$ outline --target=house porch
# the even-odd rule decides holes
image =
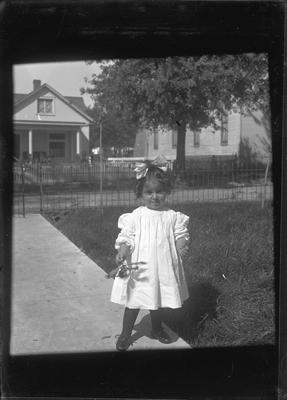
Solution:
[[[89,146],[85,136],[80,127],[52,127],[48,128],[36,127],[16,127],[14,138],[14,155],[17,159],[22,161],[35,160],[41,161],[48,160],[59,162],[73,162],[86,156],[89,151]]]

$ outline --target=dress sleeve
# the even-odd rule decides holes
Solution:
[[[131,253],[134,249],[135,235],[135,227],[133,215],[130,213],[125,213],[127,214],[123,214],[119,217],[118,224],[118,228],[121,230],[116,240],[115,244],[115,248],[118,249],[119,248],[121,244],[126,244],[130,247]]]
[[[186,215],[180,212],[176,212],[175,232],[175,239],[177,240],[181,238],[185,238],[187,241],[190,238],[188,228],[189,221],[189,217]]]

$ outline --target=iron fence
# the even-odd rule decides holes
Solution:
[[[73,208],[94,207],[134,206],[138,203],[134,193],[135,176],[134,171],[135,161],[126,162],[106,162],[101,165],[98,161],[93,163],[53,164],[37,163],[15,164],[13,169],[14,179],[14,213],[21,214],[46,211],[61,210]],[[171,204],[193,201],[237,201],[252,200],[261,201],[262,205],[273,197],[273,188],[271,178],[271,166],[269,162],[243,162],[239,160],[233,160],[222,162],[196,160],[188,162],[184,184],[175,181],[174,190],[167,200]],[[171,166],[175,174],[175,166]]]

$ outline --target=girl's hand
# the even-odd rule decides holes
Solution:
[[[179,254],[181,258],[183,258],[187,255],[188,251],[188,246],[187,242],[185,238],[181,238],[176,241],[176,247]]]
[[[187,255],[188,251],[188,247],[186,245],[185,247],[180,249],[179,253],[180,253],[181,258],[183,258]]]
[[[122,254],[118,253],[116,255],[116,264],[118,265],[122,264],[122,263],[125,259],[125,258]]]
[[[120,265],[127,257],[130,252],[130,247],[125,244],[121,244],[119,250],[118,248],[118,252],[116,256],[116,261],[117,265]]]

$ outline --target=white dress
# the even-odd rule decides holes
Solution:
[[[127,263],[144,262],[145,264],[139,266],[139,270],[131,272],[128,276],[123,278],[115,277],[111,295],[111,301],[117,303],[122,304],[130,308],[136,308],[152,310],[165,307],[172,308],[179,308],[188,297],[188,291],[181,259],[176,250],[176,240],[182,237],[189,241],[189,233],[187,228],[189,220],[188,216],[170,209],[159,211],[140,206],[132,212],[121,215],[118,222],[118,226],[121,230],[116,240],[115,248],[119,248],[120,244],[125,243],[129,245],[131,250],[131,256],[127,259]]]

